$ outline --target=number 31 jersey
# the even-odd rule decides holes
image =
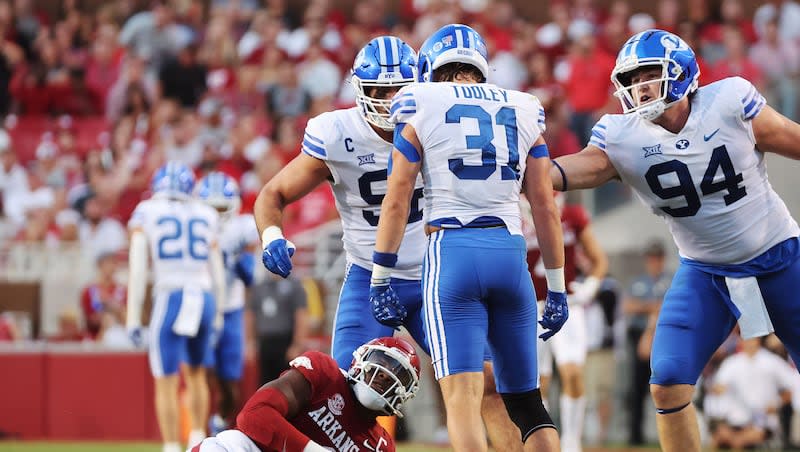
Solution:
[[[757,116],[765,104],[765,100],[749,82],[739,77],[733,77],[699,88],[691,102],[691,113],[683,129],[677,135],[634,114],[603,116],[593,129],[590,144],[604,150],[624,182],[630,184],[638,197],[658,215],[665,219],[682,256],[708,264],[738,264],[757,257],[773,246],[800,233],[797,225],[783,202],[768,182],[763,152],[757,151],[751,120]]]
[[[308,155],[326,162],[333,178],[332,186],[337,208],[342,221],[344,247],[349,261],[371,271],[372,260],[381,205],[387,189],[387,170],[392,144],[385,141],[375,132],[362,116],[357,107],[320,114],[308,121],[301,150]],[[392,276],[404,279],[421,279],[421,266],[427,242],[423,230],[421,199],[423,195],[422,180],[418,177],[411,203],[408,224],[398,255],[398,261]]]
[[[394,97],[391,110],[391,120],[397,124],[407,123],[413,126],[423,148],[422,172],[425,183],[425,212],[428,223],[448,227],[458,227],[472,223],[476,225],[490,225],[500,219],[512,234],[522,235],[519,207],[519,197],[527,156],[533,144],[544,130],[544,111],[537,98],[529,94],[500,88],[492,84],[466,84],[439,82],[414,84],[404,87]]]

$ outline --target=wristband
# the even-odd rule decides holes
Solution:
[[[551,160],[551,161],[556,167],[559,171],[561,175],[562,179],[562,186],[560,190],[558,190],[564,192],[568,191],[568,187],[567,178],[564,170],[559,163],[555,160]]]
[[[545,277],[547,282],[548,290],[555,292],[565,293],[566,292],[564,271],[564,267],[553,269],[545,269]]]
[[[282,232],[280,227],[274,225],[268,227],[264,229],[261,235],[262,249],[266,249],[269,244],[273,241],[277,239],[284,239]]]
[[[391,268],[395,267],[399,256],[395,253],[387,253],[374,251],[373,256],[373,263],[385,267]]]

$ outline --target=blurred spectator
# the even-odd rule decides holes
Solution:
[[[615,59],[597,46],[594,28],[592,24],[584,20],[576,20],[569,26],[569,38],[572,43],[569,56],[565,64],[563,80],[569,106],[572,113],[570,121],[570,127],[577,137],[581,146],[585,146],[588,142],[591,134],[591,130],[597,120],[598,112],[609,103],[611,87],[610,76],[615,64]]]
[[[79,317],[77,310],[73,307],[67,307],[59,313],[57,322],[58,328],[56,333],[48,337],[47,340],[51,342],[78,342],[83,341],[86,337],[85,332],[80,328]]]
[[[79,237],[81,245],[93,260],[102,254],[119,252],[127,247],[127,233],[122,224],[117,220],[106,216],[109,207],[92,191],[82,201],[82,220],[79,226]]]
[[[2,197],[2,214],[18,227],[24,222],[25,216],[25,199],[29,191],[28,181],[26,171],[17,161],[17,157],[12,145],[11,138],[5,130],[0,129],[0,190]]]
[[[341,81],[341,73],[339,68],[332,62],[328,59],[320,45],[314,44],[309,47],[307,51],[306,58],[297,68],[297,76],[300,81],[300,86],[304,91],[308,92],[314,104],[322,104],[316,106],[315,111],[308,113],[312,116],[331,110],[333,107],[332,103],[339,89]]]
[[[277,80],[267,88],[266,96],[266,109],[276,122],[285,117],[294,117],[306,114],[310,108],[311,100],[311,95],[305,87],[299,84],[293,64],[288,61],[282,61],[279,66]]]
[[[13,342],[21,339],[21,335],[17,327],[13,314],[9,312],[0,312],[0,342]]]
[[[126,286],[117,283],[115,276],[118,268],[117,255],[113,253],[101,253],[96,259],[96,265],[97,273],[94,282],[83,288],[81,296],[81,307],[88,337],[94,340],[101,339],[101,331],[115,325],[124,326],[126,313]],[[103,317],[110,317],[108,320]]]
[[[764,27],[769,20],[774,17],[778,17],[778,23],[779,33],[782,38],[792,41],[800,40],[800,27],[797,26],[800,21],[800,4],[793,0],[766,0],[755,12],[753,22],[757,31],[761,34]]]
[[[764,75],[766,89],[764,92],[771,105],[775,105],[782,114],[793,120],[797,120],[797,99],[798,95],[797,84],[800,71],[800,46],[795,42],[781,37],[778,31],[778,22],[777,17],[773,17],[764,24],[759,41],[749,49],[749,58],[760,70]]]
[[[146,110],[155,102],[158,89],[158,81],[156,75],[147,70],[147,60],[140,57],[129,55],[125,60],[122,67],[120,76],[109,89],[106,100],[106,117],[111,123],[117,120],[122,116],[128,114],[134,114],[138,111]]]
[[[253,327],[249,330],[254,332],[257,344],[251,344],[251,350],[254,346],[258,351],[261,385],[280,375],[288,366],[289,361],[305,351],[305,343],[308,336],[307,313],[307,300],[305,291],[300,281],[291,276],[285,280],[275,275],[268,274],[263,280],[250,288],[248,298],[248,305],[252,313],[251,319]]]
[[[712,426],[712,444],[716,447],[729,447],[735,449],[759,448],[765,446],[765,442],[779,433],[778,412],[781,406],[791,402],[791,391],[796,388],[799,378],[796,371],[784,360],[762,347],[763,338],[753,338],[741,341],[741,351],[724,360],[714,378],[713,392],[717,397],[717,413],[710,413],[720,420]]]
[[[723,34],[724,56],[711,66],[708,76],[705,79],[705,83],[709,83],[729,77],[738,76],[745,78],[759,89],[761,89],[762,81],[761,71],[748,56],[746,43],[739,28],[731,25],[726,25],[723,29]]]
[[[648,326],[650,317],[657,315],[666,292],[670,285],[672,275],[665,271],[665,247],[660,241],[652,241],[644,250],[644,265],[645,273],[636,278],[630,287],[629,293],[623,302],[623,311],[627,320],[628,356],[632,364],[632,380],[629,387],[629,445],[644,445],[643,429],[644,401],[649,398],[649,386],[650,370],[649,359],[643,359],[637,352],[640,341]]]
[[[681,5],[678,0],[659,0],[658,4],[656,20],[657,22],[657,28],[674,33],[679,33],[678,27],[680,22],[681,14]]]
[[[181,48],[185,48],[193,38],[189,29],[174,22],[174,12],[166,0],[154,0],[149,11],[140,12],[128,18],[119,34],[119,42],[128,49],[131,54],[148,59],[151,61],[156,70],[160,70],[169,58],[176,55]]]
[[[182,162],[190,167],[197,167],[203,159],[203,143],[198,136],[196,119],[192,113],[188,112],[182,114],[161,130],[162,140],[166,160]]]
[[[195,44],[190,44],[183,47],[178,53],[176,57],[166,61],[159,72],[159,78],[161,85],[161,93],[164,98],[177,100],[182,107],[194,109],[206,90],[207,67],[197,59],[197,48]]]
[[[104,110],[107,102],[108,95],[113,85],[120,75],[120,62],[115,53],[116,47],[112,37],[102,38],[97,40],[92,44],[90,57],[86,69],[86,84],[91,94],[97,99],[98,105],[98,111]]]

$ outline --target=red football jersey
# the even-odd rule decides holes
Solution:
[[[311,385],[311,396],[309,406],[289,422],[311,439],[321,445],[340,452],[370,451],[375,452],[395,452],[394,441],[385,429],[379,425],[375,418],[362,412],[361,407],[342,371],[331,357],[321,352],[309,351],[289,362],[291,367],[301,372]]]
[[[576,266],[576,247],[579,237],[583,230],[590,222],[588,214],[581,205],[566,205],[562,208],[561,216],[565,255],[565,282],[568,286],[570,282],[575,280],[577,271]],[[540,258],[540,251],[535,235],[535,230],[526,228],[524,231],[528,248],[527,259],[530,272],[533,278],[537,299],[543,301],[546,297],[547,287],[543,263]]]

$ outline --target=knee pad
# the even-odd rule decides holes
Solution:
[[[520,430],[523,444],[531,434],[542,428],[556,428],[543,403],[540,390],[538,388],[531,391],[520,393],[505,393],[501,395],[508,412],[511,419]]]
[[[688,375],[691,371],[689,366],[684,361],[667,358],[663,358],[652,362],[651,367],[651,376],[650,383],[665,385],[685,383],[689,381],[696,381],[697,376],[693,379]]]

